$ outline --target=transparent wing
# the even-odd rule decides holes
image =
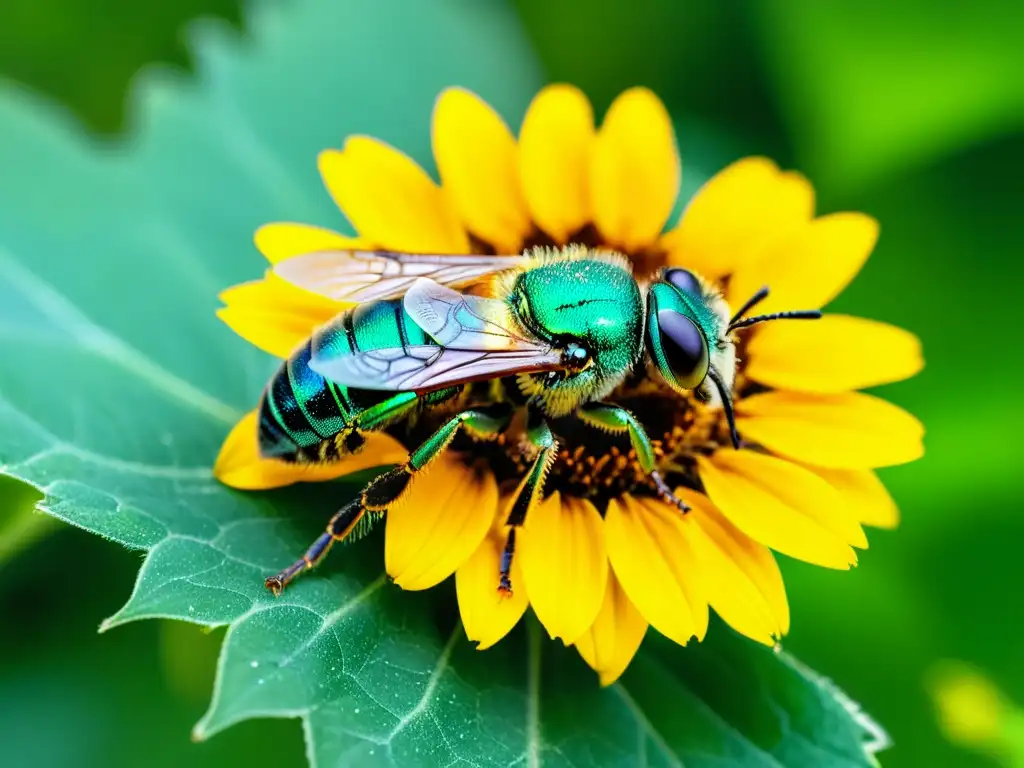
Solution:
[[[339,251],[314,252],[289,258],[273,266],[275,274],[301,288],[339,301],[363,302],[400,296],[419,278],[424,277],[445,285],[465,286],[484,276],[523,265],[529,258],[521,256],[450,255],[409,254],[386,251]]]
[[[329,360],[318,360],[314,357],[310,364],[312,368],[323,376],[339,384],[354,388],[393,391],[427,391],[476,381],[500,378],[521,373],[533,373],[561,369],[562,354],[549,350],[503,350],[491,351],[456,349],[432,346],[408,346],[410,347],[372,350]]]
[[[531,337],[520,329],[504,301],[464,295],[427,279],[421,278],[413,282],[403,299],[406,312],[439,346],[422,345],[366,350],[341,356],[327,356],[314,349],[310,364],[313,370],[336,383],[356,388],[395,391],[424,391],[478,380],[498,378],[519,373],[562,369],[562,353],[544,342]]]
[[[540,343],[522,329],[504,300],[466,295],[426,278],[419,278],[413,282],[403,296],[403,308],[419,327],[440,345],[453,348],[488,350],[505,349],[513,341],[536,345]]]

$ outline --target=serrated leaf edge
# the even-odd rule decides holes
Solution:
[[[893,746],[894,742],[886,730],[864,710],[862,706],[847,694],[832,680],[818,673],[785,651],[780,650],[775,653],[780,660],[809,681],[820,688],[843,708],[855,723],[863,729],[865,737],[861,745],[865,756],[874,764],[878,765],[876,754]]]

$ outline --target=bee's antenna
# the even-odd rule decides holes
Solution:
[[[729,427],[730,435],[735,449],[740,449],[740,437],[737,429],[731,394],[728,388],[718,372],[714,367],[709,367],[708,372],[708,376],[716,386],[721,398]]]
[[[730,328],[734,325],[759,303],[765,299],[769,294],[769,290],[768,286],[763,286],[749,299],[740,307],[730,320]]]
[[[763,322],[779,319],[819,319],[823,316],[820,310],[791,310],[759,315],[743,319],[734,319],[730,324],[728,330],[733,331],[748,327]]]

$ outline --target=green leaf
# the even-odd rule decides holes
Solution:
[[[216,768],[239,765],[249,768],[297,768],[305,764],[301,729],[296,721],[250,721],[200,746],[189,741],[188,732],[207,702],[217,646],[200,651],[206,669],[200,698],[167,676],[172,670],[159,663],[163,627],[174,627],[212,642],[224,634],[177,622],[142,622],[114,633],[96,634],[97,617],[117,602],[117,591],[100,588],[100,584],[127,585],[138,568],[139,557],[86,534],[68,530],[40,545],[32,558],[20,558],[18,566],[5,569],[0,587],[0,611],[5,630],[0,636],[0,765],[57,768]]]
[[[228,429],[254,402],[274,363],[221,327],[213,314],[219,289],[258,274],[264,265],[249,244],[254,227],[269,220],[290,219],[345,228],[316,177],[315,154],[351,133],[376,134],[429,165],[429,112],[443,86],[457,83],[479,91],[516,123],[541,79],[513,18],[499,2],[405,4],[349,0],[304,0],[286,8],[259,5],[248,21],[254,39],[244,43],[220,26],[197,29],[198,84],[151,72],[136,92],[135,131],[126,143],[99,146],[71,129],[62,117],[14,88],[0,95],[0,168],[19,183],[0,186],[0,334],[5,354],[0,376],[0,469],[45,493],[38,507],[67,522],[146,553],[135,589],[103,629],[144,618],[167,618],[226,629],[211,706],[194,730],[199,739],[253,717],[300,717],[313,764],[590,764],[851,766],[871,764],[878,731],[827,684],[792,662],[714,625],[707,643],[684,651],[653,639],[621,683],[604,691],[574,652],[540,639],[540,628],[528,621],[495,649],[478,654],[463,637],[450,589],[405,594],[385,580],[379,535],[335,554],[325,566],[275,601],[263,587],[262,578],[292,560],[355,487],[350,481],[262,494],[235,493],[214,481],[209,468]]]

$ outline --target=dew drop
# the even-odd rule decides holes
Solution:
[[[259,662],[256,660],[252,660],[250,663],[250,667],[255,669],[259,666]]]
[[[355,708],[354,710],[354,714],[358,714],[360,713],[360,709],[359,708]]]
[[[265,680],[261,678],[257,680],[257,684],[259,685],[263,685],[265,681],[263,681]]]

